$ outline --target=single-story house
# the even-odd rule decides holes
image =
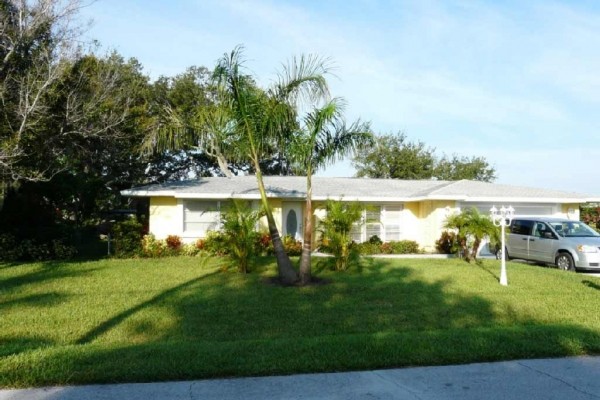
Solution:
[[[465,180],[456,181],[313,177],[314,218],[316,223],[324,216],[324,202],[328,199],[356,201],[369,205],[365,212],[365,221],[370,222],[357,227],[352,238],[358,242],[366,241],[373,235],[379,236],[383,241],[402,240],[415,240],[425,251],[435,251],[435,240],[440,237],[444,222],[448,215],[461,209],[474,207],[487,214],[493,205],[497,207],[511,205],[518,216],[553,216],[579,220],[579,205],[598,200],[582,194],[560,191]],[[230,199],[245,199],[252,202],[254,207],[260,207],[260,197],[255,176],[236,176],[231,178],[214,177],[146,186],[122,191],[123,196],[149,198],[149,231],[159,239],[171,235],[177,235],[187,242],[194,241],[205,236],[208,231],[219,229],[220,211]],[[280,233],[294,237],[301,240],[306,189],[306,178],[295,176],[266,176],[264,181]]]

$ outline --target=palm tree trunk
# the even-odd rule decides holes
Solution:
[[[274,249],[278,270],[278,275],[282,284],[288,285],[296,283],[298,280],[298,275],[296,271],[293,267],[290,259],[285,250],[268,201],[261,173],[259,168],[256,168],[256,176],[261,197],[261,201],[266,214],[270,236]]]
[[[312,192],[311,171],[307,171],[307,193],[305,209],[305,219],[303,237],[303,244],[300,265],[300,281],[301,285],[305,285],[309,283],[311,279],[311,262],[312,240]]]

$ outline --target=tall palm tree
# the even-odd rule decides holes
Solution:
[[[303,245],[300,266],[300,284],[307,284],[311,279],[311,260],[313,228],[312,223],[313,212],[312,199],[312,176],[319,169],[338,160],[345,158],[359,147],[373,143],[373,138],[368,124],[357,121],[347,125],[343,117],[345,104],[340,98],[334,98],[321,107],[314,109],[303,118],[303,124],[299,133],[295,136],[292,151],[292,158],[296,160],[299,167],[306,171],[307,194],[305,208],[305,219],[303,237]]]
[[[260,162],[270,144],[281,135],[290,134],[296,125],[298,109],[307,102],[312,103],[328,97],[328,87],[324,76],[329,69],[323,60],[311,56],[294,59],[286,66],[275,84],[265,92],[256,90],[255,86],[250,84],[248,76],[241,73],[243,67],[242,48],[238,46],[229,54],[220,59],[213,73],[219,89],[221,104],[231,112],[239,136],[235,146],[243,152],[250,161],[255,171],[262,204],[265,212],[278,266],[279,278],[283,284],[290,284],[298,281],[298,276],[285,250],[268,200],[260,166]]]

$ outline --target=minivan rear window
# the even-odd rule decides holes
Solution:
[[[532,228],[534,224],[534,222],[533,221],[523,220],[513,220],[512,224],[511,225],[510,232],[514,234],[529,235],[531,234]]]

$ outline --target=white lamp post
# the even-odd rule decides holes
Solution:
[[[492,220],[495,226],[501,226],[501,261],[500,284],[504,286],[508,285],[506,270],[505,239],[505,227],[511,224],[514,214],[514,208],[510,205],[507,209],[503,206],[498,210],[494,205],[490,210]]]

